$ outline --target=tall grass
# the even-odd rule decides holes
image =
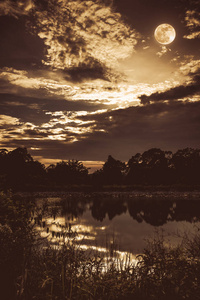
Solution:
[[[184,236],[182,244],[176,247],[166,247],[162,235],[148,242],[142,255],[138,256],[138,261],[136,265],[127,257],[124,262],[112,254],[111,258],[106,260],[96,253],[89,255],[69,239],[60,248],[50,244],[45,247],[39,247],[41,240],[34,228],[31,218],[34,207],[34,201],[30,199],[24,200],[16,196],[0,194],[0,268],[1,300],[13,300],[17,299],[28,300],[34,299],[39,300],[65,300],[112,300],[116,299],[153,300],[178,300],[187,299],[191,300],[200,299],[200,235],[194,236],[190,239]]]

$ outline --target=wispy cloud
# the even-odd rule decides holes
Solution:
[[[186,25],[189,31],[189,33],[185,35],[184,34],[184,38],[189,39],[193,39],[200,38],[200,12],[196,10],[187,10],[186,13],[185,19]],[[199,6],[199,3],[198,4]]]
[[[167,90],[163,92],[157,92],[152,94],[148,96],[147,95],[143,95],[139,97],[141,101],[142,104],[148,104],[152,102],[161,101],[183,100],[181,101],[188,100],[188,98],[187,97],[196,95],[198,96],[193,99],[189,99],[191,100],[200,101],[200,69],[199,69],[194,73],[190,73],[191,78],[190,79],[190,83],[184,85],[180,85],[176,87]]]
[[[161,57],[167,53],[169,52],[167,51],[171,51],[171,49],[165,46],[162,46],[160,51],[155,54],[159,57]]]
[[[139,105],[138,96],[142,93],[150,94],[156,91],[162,91],[173,87],[176,82],[167,81],[154,84],[141,83],[135,84],[131,84],[127,82],[109,83],[102,80],[94,80],[82,83],[73,83],[64,79],[62,73],[56,73],[56,77],[53,72],[41,74],[34,74],[33,71],[30,75],[28,71],[16,70],[12,68],[1,68],[0,78],[3,82],[2,86],[1,93],[17,93],[26,96],[31,95],[35,97],[46,99],[62,99],[82,102],[86,101],[91,104],[91,106],[105,105],[109,109],[114,109],[132,106]]]
[[[58,139],[37,138],[33,136],[25,139],[23,135],[14,138],[6,139],[1,139],[1,147],[15,147],[24,145],[29,148],[33,148],[32,153],[43,158],[55,158],[64,159],[75,158],[81,160],[100,160],[105,161],[108,154],[110,154],[121,160],[126,160],[136,153],[152,147],[159,147],[165,149],[175,150],[186,146],[197,147],[200,136],[199,129],[200,123],[199,114],[200,102],[173,102],[165,103],[160,102],[149,105],[138,107],[134,107],[93,115],[80,116],[79,118],[83,121],[95,120],[96,127],[97,131],[84,134],[82,139],[75,142],[73,137],[64,140]],[[102,129],[107,131],[100,131]]]
[[[16,118],[10,116],[4,115],[0,115],[0,126],[10,125],[14,125],[19,124],[19,120]]]
[[[1,23],[4,33],[1,37],[0,84],[0,135],[1,145],[7,147],[25,146],[42,158],[50,159],[57,158],[64,159],[75,158],[83,160],[105,160],[109,152],[120,159],[128,159],[134,152],[157,146],[165,148],[173,144],[182,147],[188,141],[195,144],[199,141],[199,125],[198,114],[200,102],[199,59],[197,49],[190,47],[191,44],[198,45],[199,29],[199,10],[190,5],[190,1],[184,0],[180,13],[181,17],[185,15],[185,37],[179,49],[179,40],[171,46],[161,47],[150,36],[150,26],[156,26],[153,18],[159,16],[158,22],[166,12],[162,13],[165,1],[149,1],[146,9],[141,1],[120,1],[121,11],[114,0],[1,0],[0,5],[0,15],[10,16],[1,18]],[[134,12],[131,22],[127,13],[130,7]],[[172,10],[172,0],[167,5],[169,14]],[[146,35],[141,38],[135,27]],[[173,12],[175,19],[179,11],[177,7]],[[139,18],[144,9],[143,20]],[[188,41],[195,37],[196,41]]]
[[[17,17],[21,15],[27,15],[34,6],[33,1],[34,0],[15,0],[17,1],[9,0],[2,0],[0,4],[0,15],[9,15],[15,17]]]
[[[110,80],[110,69],[115,65],[118,60],[123,59],[132,54],[134,47],[137,43],[138,33],[123,22],[120,14],[115,12],[111,1],[82,1],[78,0],[74,1],[70,0],[66,1],[51,0],[46,2],[45,10],[41,6],[39,10],[35,10],[35,18],[36,26],[40,38],[44,39],[44,42],[47,47],[47,52],[45,64],[57,69],[61,69],[66,71],[66,75],[71,76],[73,80],[80,81],[84,78],[101,78]]]
[[[22,70],[18,70],[11,68],[6,68],[6,67],[2,69],[1,68],[0,79],[4,81],[4,85],[6,86],[6,82],[10,84],[10,89],[12,85],[12,90],[14,90],[14,87],[20,87],[24,89],[35,90],[41,91],[40,92],[40,98],[42,93],[43,97],[45,94],[49,96],[54,95],[69,97],[73,95],[74,95],[75,91],[72,87],[71,85],[66,82],[61,75],[57,74],[51,74],[52,79],[51,77],[50,79],[47,72],[43,75],[39,76],[33,72],[30,76],[28,72],[29,71]],[[54,77],[58,77],[55,80]],[[8,89],[8,84],[7,87]]]

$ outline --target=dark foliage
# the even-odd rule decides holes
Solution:
[[[137,261],[134,265],[128,258],[125,264],[114,256],[114,250],[111,258],[105,260],[97,254],[89,255],[69,241],[57,249],[49,244],[41,248],[40,240],[34,229],[32,213],[34,202],[35,201],[1,193],[0,198],[0,276],[1,298],[5,300],[63,299],[80,300],[129,300],[133,299],[142,300],[191,300],[200,299],[200,238],[199,233],[190,239],[187,235],[180,246],[166,248],[162,234],[150,241],[142,254],[137,256]]]
[[[88,172],[88,168],[84,167],[82,163],[76,160],[70,160],[66,162],[64,161],[59,162],[55,165],[50,165],[47,169],[47,180],[52,184],[60,185],[77,184],[83,184],[87,183]]]
[[[12,188],[13,189],[22,189],[26,186],[32,185],[36,185],[40,184],[44,182],[46,173],[44,165],[37,161],[34,161],[30,154],[28,153],[26,148],[18,148],[9,152],[4,149],[0,151],[0,184],[1,188],[8,189]]]
[[[3,300],[17,299],[21,299],[21,295],[23,292],[23,282],[26,275],[26,271],[29,267],[29,261],[30,252],[33,247],[35,237],[32,225],[31,224],[31,212],[34,206],[32,199],[25,199],[19,196],[12,196],[11,194],[5,195],[1,192],[0,197],[0,268],[1,296]]]
[[[5,149],[0,149],[0,189],[3,190],[11,189],[16,190],[39,190],[58,189],[76,185],[81,185],[97,187],[119,185],[134,186],[156,186],[160,185],[167,186],[175,185],[190,186],[200,185],[200,150],[189,148],[179,150],[174,154],[170,151],[162,151],[161,149],[153,148],[147,151],[142,154],[138,153],[134,156],[126,163],[120,161],[115,159],[110,155],[101,169],[96,171],[92,174],[88,174],[88,168],[85,167],[82,162],[75,160],[61,161],[55,165],[51,165],[46,168],[39,162],[34,160],[28,152],[26,148],[18,148],[10,152]]]

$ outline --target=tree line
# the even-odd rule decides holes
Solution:
[[[127,163],[117,160],[110,155],[108,157],[101,169],[89,174],[89,169],[83,165],[82,161],[74,160],[61,161],[55,164],[52,164],[47,167],[38,161],[33,159],[26,148],[19,147],[11,151],[4,149],[0,149],[0,189],[26,190],[30,188],[35,189],[48,189],[61,188],[76,185],[87,185],[97,187],[118,185],[133,186],[180,185],[200,185],[200,149],[185,148],[174,153],[156,148],[149,149],[143,153],[138,153],[130,158]]]

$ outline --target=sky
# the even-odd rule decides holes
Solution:
[[[174,151],[188,147],[199,148],[200,134],[200,5],[198,0],[98,0],[94,1],[74,0],[1,0],[0,6],[0,148],[11,150],[17,147],[26,147],[34,158],[46,164],[55,163],[61,160],[78,159],[93,170],[101,166],[109,155],[126,162],[134,155],[154,147]],[[177,35],[172,43],[165,45],[161,44],[155,39],[154,32],[159,24],[169,24],[174,27]]]

